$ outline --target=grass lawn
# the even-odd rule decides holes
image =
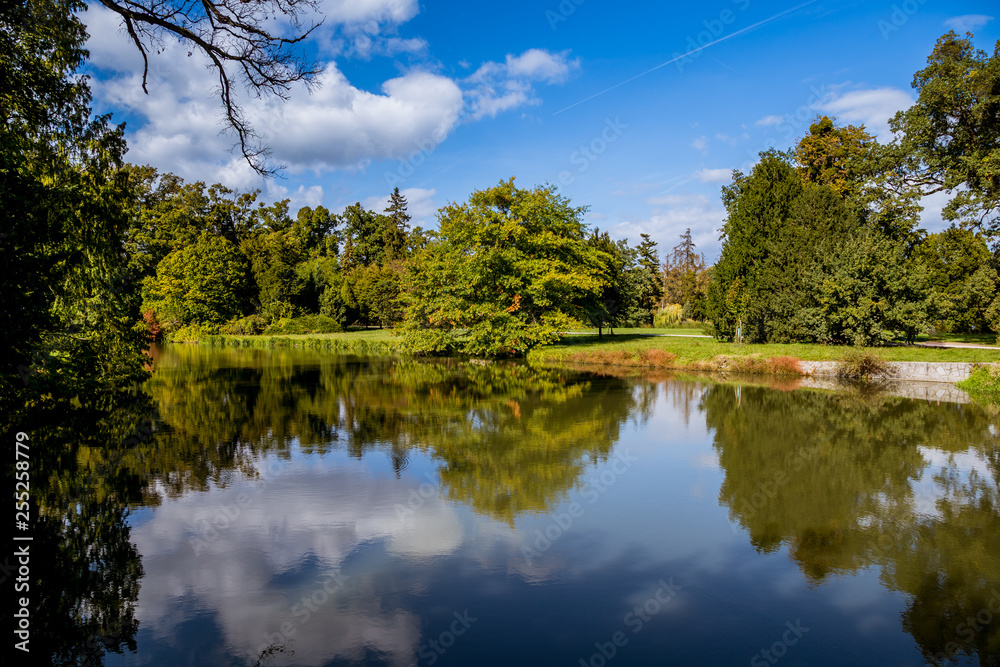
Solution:
[[[917,342],[929,342],[938,341],[968,343],[996,346],[997,342],[997,334],[991,333],[975,333],[973,334],[936,334],[932,335],[922,334],[917,337]]]
[[[538,362],[565,362],[638,364],[680,368],[714,368],[712,361],[721,355],[731,358],[759,357],[764,358],[787,357],[810,361],[840,361],[853,352],[856,348],[810,344],[773,344],[757,345],[720,342],[715,339],[644,337],[616,332],[615,336],[606,336],[599,342],[597,336],[567,336],[558,344],[533,350],[529,355],[530,360]],[[866,349],[886,361],[964,362],[1000,363],[1000,350],[926,348],[901,346]]]

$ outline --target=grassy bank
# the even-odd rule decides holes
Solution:
[[[718,341],[714,339],[653,337],[630,335],[605,336],[600,342],[597,336],[566,336],[560,344],[533,350],[529,355],[529,361],[542,364],[580,363],[659,368],[775,374],[796,374],[796,361],[843,361],[858,351],[854,348],[807,344],[742,345]],[[1000,350],[928,348],[898,346],[865,350],[886,361],[950,362],[1000,363]]]
[[[265,348],[286,347],[296,347],[308,349],[322,349],[333,353],[378,356],[393,355],[401,353],[401,341],[392,335],[392,331],[384,329],[358,329],[338,333],[318,334],[244,335],[219,335],[203,337],[199,342],[211,345],[223,346]]]
[[[957,387],[967,392],[978,402],[1000,404],[1000,369],[983,367],[975,370],[971,376],[966,380],[956,383]]]

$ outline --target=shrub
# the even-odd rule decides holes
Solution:
[[[654,317],[654,326],[658,328],[663,328],[674,327],[680,324],[683,318],[683,307],[679,304],[669,304],[659,310]]]
[[[156,311],[152,309],[147,309],[142,312],[142,318],[148,334],[151,341],[158,342],[163,339],[163,329],[158,320]]]
[[[268,335],[291,335],[337,333],[342,332],[343,328],[338,322],[331,318],[323,315],[309,315],[296,318],[280,319],[266,328],[263,332]]]
[[[802,375],[802,371],[799,363],[799,359],[787,356],[778,356],[770,358],[769,365],[771,374],[778,375]]]
[[[891,378],[894,374],[893,366],[879,355],[860,349],[850,350],[838,366],[837,373],[839,378],[847,380],[883,380]]]
[[[220,328],[220,333],[227,335],[258,335],[262,333],[266,326],[264,318],[259,315],[255,314],[242,318],[233,320],[227,323]]]

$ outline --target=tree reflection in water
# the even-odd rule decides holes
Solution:
[[[770,552],[785,544],[805,575],[816,585],[837,574],[856,573],[872,565],[880,568],[882,584],[910,596],[902,622],[930,663],[942,663],[965,654],[985,665],[996,665],[1000,659],[1000,444],[997,433],[1000,419],[972,405],[932,404],[885,396],[861,396],[855,393],[783,392],[751,387],[718,386],[713,387],[701,401],[725,477],[719,497],[759,551]],[[956,461],[984,464],[960,466]]]

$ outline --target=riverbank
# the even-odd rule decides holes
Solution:
[[[839,347],[814,344],[772,344],[756,345],[721,342],[711,338],[649,337],[630,335],[605,336],[602,341],[596,336],[580,336],[566,337],[558,344],[533,350],[529,355],[529,361],[541,363],[585,363],[685,370],[716,371],[786,375],[808,374],[799,362],[845,362],[864,352],[886,362],[967,363],[981,364],[1000,363],[1000,349],[958,348],[938,348],[907,346],[868,348]]]

